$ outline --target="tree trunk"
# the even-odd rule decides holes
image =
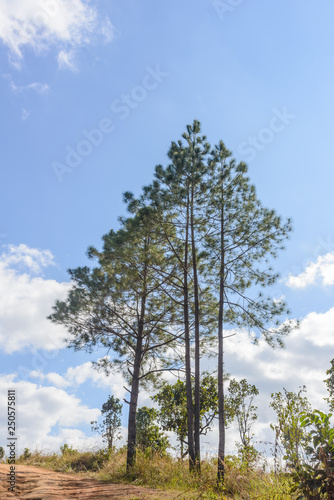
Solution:
[[[128,426],[128,436],[127,459],[127,471],[134,465],[136,457],[136,419],[138,399],[139,389],[140,371],[142,359],[143,336],[146,301],[146,283],[147,267],[145,264],[144,271],[144,289],[141,301],[141,306],[138,327],[138,334],[136,348],[133,371],[130,402]]]
[[[190,344],[189,317],[188,279],[188,250],[189,228],[189,193],[188,196],[187,204],[186,227],[185,245],[184,268],[184,317],[185,339],[185,359],[186,381],[187,411],[188,449],[189,447],[189,466],[190,472],[194,470],[195,461],[194,442],[194,428],[193,415],[192,392],[191,367]]]
[[[138,338],[135,357],[132,380],[130,401],[128,423],[128,433],[127,456],[127,471],[134,465],[136,457],[136,420],[137,408],[139,389],[139,380],[140,372],[142,340],[141,338]]]
[[[191,194],[190,221],[191,234],[192,256],[194,287],[195,330],[195,393],[194,397],[195,401],[194,422],[195,467],[198,472],[200,472],[200,344],[199,321],[199,301],[198,286],[197,265],[197,261],[195,241],[194,218],[193,211],[194,213],[194,188],[192,183]]]
[[[217,479],[218,483],[224,483],[225,467],[225,420],[224,397],[224,389],[223,370],[224,362],[223,339],[223,324],[224,320],[223,316],[224,310],[224,275],[225,259],[224,236],[224,197],[223,186],[222,189],[221,228],[221,254],[220,277],[219,309],[218,328],[218,395],[219,417],[219,435],[218,458],[218,466]]]
[[[113,443],[113,434],[111,429],[110,426],[107,430],[107,437],[108,445],[108,449],[112,449]]]

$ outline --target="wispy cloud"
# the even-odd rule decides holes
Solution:
[[[24,121],[28,119],[30,115],[30,111],[29,111],[24,108],[23,108],[21,112],[21,119]]]
[[[334,283],[334,252],[330,252],[325,255],[318,257],[315,262],[309,262],[306,266],[304,271],[297,275],[289,275],[286,281],[286,285],[291,288],[303,289],[310,285],[315,284],[320,284],[324,286],[333,285]]]
[[[37,81],[22,85],[18,85],[13,79],[11,74],[7,73],[1,75],[2,77],[3,78],[7,81],[10,88],[15,94],[22,94],[23,92],[32,91],[36,92],[36,93],[41,95],[46,94],[48,94],[50,87],[47,83],[44,82],[44,83]]]
[[[20,69],[23,58],[23,52],[25,48],[32,48],[36,54],[46,53],[51,47],[55,47],[60,58],[64,62],[64,54],[70,54],[72,50],[93,43],[99,38],[108,43],[113,38],[113,27],[108,17],[99,14],[97,8],[80,0],[32,0],[2,0],[0,4],[0,39],[9,51],[10,62],[16,69]],[[71,64],[62,64],[62,68],[72,69],[75,67],[72,59]]]
[[[44,94],[49,92],[49,85],[45,83],[35,82],[33,82],[27,86],[27,89],[31,89],[35,91],[39,94]]]
[[[77,69],[76,65],[74,61],[75,57],[74,51],[72,50],[68,51],[64,50],[61,50],[58,55],[57,58],[58,65],[59,69],[71,69],[72,71],[76,71]]]
[[[13,80],[10,80],[10,87],[13,92],[18,93],[23,93],[21,92],[32,90],[39,94],[47,94],[49,91],[49,85],[45,83],[37,82],[33,82],[29,84],[21,86],[17,85]]]

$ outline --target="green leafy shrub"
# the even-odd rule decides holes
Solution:
[[[159,453],[162,455],[166,454],[166,451],[169,446],[169,442],[167,437],[161,431],[155,420],[157,417],[157,410],[145,406],[138,409],[137,416],[137,447],[150,456],[155,453]]]
[[[315,409],[312,413],[305,413],[300,416],[300,423],[302,427],[311,429],[308,435],[309,439],[308,445],[304,448],[308,461],[298,464],[292,474],[294,485],[291,492],[298,492],[297,500],[303,500],[334,499],[334,428],[331,427],[330,422],[331,414],[327,414]]]
[[[31,457],[31,453],[29,449],[27,448],[25,448],[23,454],[23,458],[26,459],[30,458]]]
[[[65,443],[64,445],[60,447],[61,454],[64,455],[72,455],[78,453],[72,446],[67,446],[69,445]]]
[[[301,414],[311,413],[311,406],[306,397],[302,394],[306,392],[306,387],[303,385],[297,393],[283,389],[285,391],[271,394],[271,400],[270,405],[274,410],[277,416],[277,424],[271,424],[271,428],[275,431],[275,470],[277,470],[277,452],[279,443],[283,449],[283,458],[286,462],[287,467],[294,469],[300,463],[304,462],[305,455],[304,451],[308,441],[307,431],[301,426],[300,419]]]

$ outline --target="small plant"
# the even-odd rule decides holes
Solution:
[[[187,408],[186,385],[184,381],[179,380],[174,384],[163,383],[158,393],[154,396],[150,398],[159,404],[159,410],[157,416],[164,431],[175,431],[180,445],[180,459],[184,458],[188,454],[187,435],[187,416],[188,412]],[[206,435],[211,429],[212,424],[218,413],[218,392],[217,381],[210,373],[204,372],[201,378],[200,385],[200,435]],[[194,395],[194,382],[193,384],[193,397]]]
[[[61,454],[64,455],[72,455],[78,453],[72,446],[67,446],[69,445],[65,443],[64,445],[60,447]]]
[[[308,435],[309,442],[305,449],[309,464],[305,462],[298,464],[293,472],[292,477],[294,484],[292,491],[300,493],[296,500],[301,500],[305,499],[312,500],[317,500],[321,498],[334,500],[334,429],[330,425],[330,419],[333,414],[327,414],[315,409],[312,413],[305,413],[300,416],[300,425],[305,428],[310,427],[311,429]]]
[[[162,455],[166,454],[166,451],[169,446],[169,442],[168,439],[160,429],[155,420],[156,420],[158,412],[153,408],[149,408],[145,406],[138,409],[137,416],[137,446],[143,450],[147,455],[153,455],[157,453]]]
[[[1,462],[5,454],[5,451],[3,447],[1,445],[0,448],[0,462]]]
[[[103,420],[101,424],[96,421],[91,421],[91,427],[93,432],[98,432],[106,443],[108,448],[113,449],[114,441],[121,438],[119,431],[121,424],[122,405],[119,399],[114,397],[113,395],[109,395],[107,402],[102,405],[101,416],[102,414]]]
[[[23,458],[25,459],[29,459],[31,457],[31,453],[29,449],[27,448],[25,448],[23,454]]]
[[[311,406],[306,397],[302,395],[307,391],[304,385],[297,393],[284,389],[283,393],[280,392],[271,394],[271,400],[270,405],[276,413],[277,417],[277,424],[271,424],[271,428],[275,431],[275,470],[277,470],[277,453],[280,444],[284,451],[283,458],[286,462],[288,467],[292,469],[296,467],[303,460],[304,449],[307,443],[307,432],[302,427],[299,419],[302,414],[311,412]]]
[[[259,393],[259,392],[255,385],[247,383],[246,379],[242,379],[239,383],[236,379],[232,379],[228,388],[228,395],[225,399],[226,422],[229,423],[236,419],[239,432],[241,443],[237,443],[238,452],[243,464],[247,465],[254,464],[258,456],[258,452],[254,447],[252,443],[253,434],[251,431],[252,426],[257,419],[257,407],[253,403],[254,399]]]

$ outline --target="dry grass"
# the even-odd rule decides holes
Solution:
[[[246,468],[237,460],[233,457],[228,458],[226,464],[226,478],[224,488],[217,488],[216,481],[216,460],[208,458],[202,461],[201,475],[189,474],[187,461],[181,461],[168,456],[151,455],[138,451],[136,464],[129,474],[126,470],[126,453],[124,449],[109,453],[104,450],[80,453],[74,450],[66,451],[62,454],[34,452],[30,457],[20,457],[18,463],[48,467],[61,472],[79,472],[101,480],[105,480],[115,483],[127,483],[170,491],[170,495],[165,498],[181,500],[191,499],[206,500],[231,499],[264,500],[281,500],[294,498],[289,492],[289,477],[283,474],[277,475],[266,473],[256,467]]]

